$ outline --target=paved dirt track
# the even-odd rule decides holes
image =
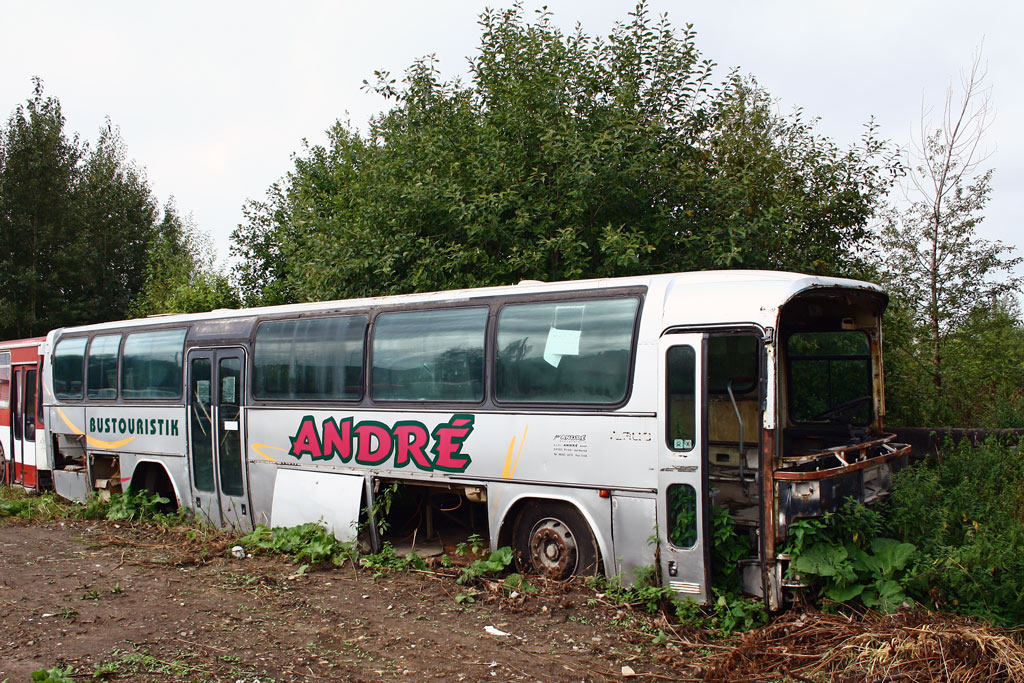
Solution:
[[[142,525],[68,521],[0,525],[0,680],[27,681],[36,669],[73,665],[76,680],[90,680],[98,670],[101,679],[151,681],[361,681],[406,680],[596,681],[621,678],[632,670],[640,680],[681,680],[691,672],[679,647],[653,644],[647,618],[603,603],[592,591],[571,586],[551,586],[526,600],[484,590],[470,606],[456,603],[456,593],[465,590],[451,578],[422,573],[392,573],[379,577],[350,565],[296,574],[296,566],[284,558],[258,556],[235,560],[229,552],[231,537],[193,538],[202,531]]]

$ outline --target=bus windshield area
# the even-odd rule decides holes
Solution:
[[[793,423],[847,425],[863,427],[870,422],[872,415],[871,359],[867,336],[862,331],[840,331],[836,332],[801,332],[793,334],[786,341],[789,364],[790,414]]]

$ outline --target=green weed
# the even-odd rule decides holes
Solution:
[[[475,560],[472,564],[462,570],[456,580],[458,584],[465,584],[478,578],[501,573],[511,564],[514,554],[512,548],[506,546],[491,552],[487,558]]]
[[[110,498],[101,497],[96,491],[90,493],[82,507],[77,512],[76,516],[80,519],[106,519],[111,505]]]
[[[388,517],[395,499],[399,491],[399,485],[396,481],[375,492],[373,499],[372,516],[369,510],[364,509],[366,519],[371,518],[375,520],[378,533],[382,535],[389,529],[390,525]]]
[[[659,585],[657,568],[653,566],[638,568],[635,583],[630,586],[624,586],[618,577],[595,576],[587,580],[587,585],[593,589],[604,594],[606,598],[618,604],[642,610],[648,613],[655,613],[668,604],[674,594],[670,587]]]
[[[738,561],[750,555],[749,539],[738,534],[729,511],[723,507],[711,506],[712,584],[726,591],[738,593],[742,587],[742,579],[739,568]]]
[[[161,511],[162,506],[166,505],[171,501],[167,498],[144,489],[133,491],[130,487],[122,493],[116,493],[111,495],[106,511],[105,518],[112,521],[136,521],[157,516]]]
[[[111,653],[111,659],[94,666],[93,678],[99,678],[115,675],[123,675],[131,677],[146,674],[154,674],[162,676],[164,680],[169,677],[180,678],[197,678],[200,674],[207,673],[200,668],[186,662],[190,655],[177,652],[180,658],[171,660],[158,659],[144,650],[131,651],[115,650]]]
[[[92,675],[93,679],[102,679],[111,676],[120,672],[121,667],[121,663],[117,661],[112,661],[100,663],[95,665]]]
[[[475,594],[471,593],[458,593],[455,597],[456,604],[463,605],[468,605],[473,603],[476,601]]]
[[[239,544],[251,551],[262,550],[293,557],[296,563],[306,560],[312,565],[333,560],[335,555],[346,550],[336,538],[321,525],[315,522],[310,522],[293,527],[276,527],[272,529],[259,525],[251,532],[239,540]]]
[[[69,503],[52,492],[37,494],[15,487],[0,487],[0,519],[7,516],[30,520],[53,519],[62,519],[70,517],[73,509]]]
[[[469,536],[465,542],[461,542],[456,545],[456,554],[463,556],[471,554],[476,555],[480,553],[485,547],[484,539],[478,534],[474,533]]]
[[[35,671],[31,673],[31,681],[41,683],[75,683],[72,677],[74,673],[74,667],[70,665],[65,668],[57,667]]]
[[[536,594],[539,590],[531,584],[520,574],[516,573],[512,573],[505,578],[504,582],[504,586],[509,592],[516,591],[523,594]]]
[[[411,569],[424,570],[428,569],[426,562],[415,553],[411,552],[402,557],[395,553],[394,548],[389,542],[384,542],[379,553],[366,555],[360,558],[360,565],[374,571],[374,576],[380,576],[390,571],[407,571]]]

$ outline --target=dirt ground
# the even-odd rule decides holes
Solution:
[[[580,587],[550,587],[526,600],[483,593],[473,604],[459,605],[454,597],[463,589],[450,578],[421,573],[391,573],[376,579],[370,571],[331,567],[296,576],[296,566],[285,558],[266,556],[232,558],[228,538],[190,539],[181,531],[143,525],[66,521],[0,525],[0,680],[27,681],[35,670],[72,665],[77,680],[89,680],[99,668],[106,680],[267,682],[329,680],[354,681],[601,681],[635,673],[638,679],[677,680],[689,677],[678,647],[653,644],[650,629],[630,612],[595,600],[593,592]]]
[[[232,557],[233,536],[193,526],[175,527],[95,521],[21,522],[10,518],[0,522],[0,683],[30,681],[32,672],[60,666],[74,681],[225,681],[236,683],[299,681],[601,681],[626,679],[672,681],[1024,681],[1024,634],[996,629],[972,618],[931,613],[918,609],[858,618],[796,610],[775,617],[767,626],[726,640],[706,631],[669,626],[662,617],[621,607],[581,584],[539,584],[540,594],[525,597],[482,588],[471,604],[456,598],[468,589],[455,583],[454,573],[394,572],[379,576],[349,564],[301,573],[289,559],[274,556]]]

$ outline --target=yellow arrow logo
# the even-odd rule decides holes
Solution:
[[[135,439],[135,435],[121,441],[104,441],[88,436],[67,417],[61,408],[57,407],[57,412],[68,427],[75,435],[85,435],[86,443],[93,447],[108,450],[115,450],[122,447]]]

